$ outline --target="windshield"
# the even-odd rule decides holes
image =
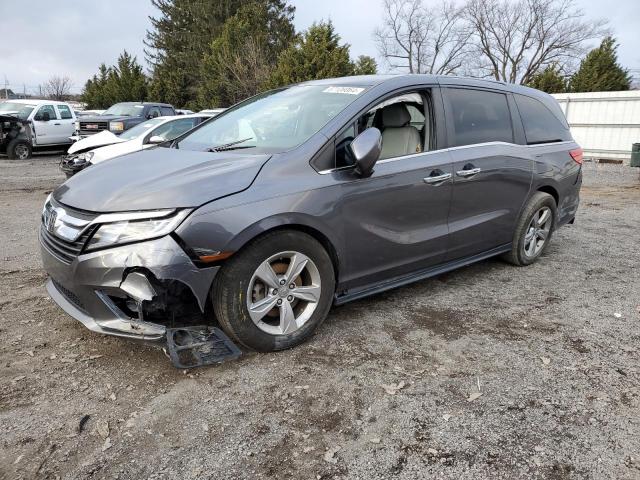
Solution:
[[[131,140],[143,135],[147,132],[152,128],[157,126],[166,120],[159,118],[148,120],[135,126],[119,135],[119,138],[126,140]]]
[[[103,115],[126,116],[140,116],[144,107],[143,105],[137,105],[121,103],[122,104],[116,104],[112,106],[103,113]]]
[[[4,113],[13,115],[23,120],[27,120],[28,117],[35,107],[35,105],[26,104],[24,103],[6,102],[2,102],[0,105],[0,114]]]
[[[300,85],[264,93],[246,101],[216,117],[179,141],[176,148],[201,151],[214,150],[225,150],[250,148],[252,153],[277,153],[286,151],[301,144],[317,132],[327,123],[357,98],[366,89],[362,87]]]

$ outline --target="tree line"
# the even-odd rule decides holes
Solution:
[[[606,21],[587,18],[572,0],[468,0],[458,3],[443,0],[438,4],[421,0],[382,0],[385,14],[382,25],[375,30],[374,37],[380,55],[392,70],[414,73],[455,74],[494,79],[500,81],[528,85],[553,93],[569,91],[580,92],[611,90],[628,90],[631,85],[630,73],[618,64],[616,41],[610,36]],[[587,53],[589,42],[603,38],[600,46]]]
[[[113,68],[102,64],[97,75],[88,81],[83,92],[83,99],[90,108],[104,108],[118,101],[152,99],[195,110],[205,108],[229,106],[247,97],[268,89],[309,79],[377,73],[377,66],[373,57],[361,56],[356,59],[350,58],[350,46],[343,42],[330,21],[315,23],[304,32],[296,32],[293,23],[295,8],[283,0],[151,0],[159,12],[158,18],[151,18],[151,28],[145,37],[145,52],[152,74],[147,78],[136,60],[124,52]],[[126,99],[122,95],[127,85],[137,86]]]
[[[259,92],[291,83],[313,79],[376,73],[378,66],[371,56],[350,57],[350,45],[342,42],[331,21],[316,22],[304,32],[296,32],[293,22],[296,9],[283,0],[151,0],[160,14],[152,19],[144,41],[146,59],[151,68],[147,76],[136,58],[124,51],[114,66],[100,65],[98,72],[85,85],[82,96],[89,108],[105,108],[118,101],[163,101],[179,107],[194,109],[228,106]],[[467,75],[529,85],[552,93],[569,91],[628,90],[631,83],[630,74],[617,62],[617,43],[609,34],[604,21],[587,19],[571,0],[467,0],[461,4],[444,0],[435,6],[422,0],[383,0],[384,18],[372,34],[380,55],[390,71],[399,72]],[[585,51],[587,43],[603,38],[601,45],[590,52]]]

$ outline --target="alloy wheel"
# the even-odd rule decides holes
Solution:
[[[525,233],[524,240],[524,252],[527,257],[532,258],[537,256],[542,250],[546,243],[550,233],[553,221],[553,215],[551,209],[545,205],[537,211],[533,216]]]
[[[23,144],[17,144],[14,150],[16,158],[20,160],[24,160],[28,158],[29,154],[29,150],[27,146]]]
[[[274,335],[288,335],[300,329],[310,318],[318,305],[321,293],[321,282],[319,270],[315,264],[308,256],[296,251],[285,251],[273,255],[260,264],[254,273],[249,283],[247,294],[247,306],[250,317],[257,327],[267,333]]]

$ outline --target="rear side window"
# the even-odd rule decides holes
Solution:
[[[569,140],[571,139],[569,131],[553,113],[541,102],[533,98],[522,95],[516,94],[514,96],[524,127],[527,144],[536,144]]]
[[[60,118],[63,119],[71,119],[72,117],[71,111],[67,105],[58,105],[57,107],[60,114]]]
[[[163,116],[173,116],[175,113],[173,109],[169,107],[166,107],[162,106],[160,108]]]
[[[448,105],[448,114],[451,118],[449,123],[454,146],[459,146],[498,141],[513,143],[513,130],[511,122],[511,118],[506,95],[500,93],[478,90],[449,88],[444,90]]]

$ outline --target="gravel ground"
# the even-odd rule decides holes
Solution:
[[[54,157],[42,157],[26,162],[0,161],[0,214],[4,224],[0,232],[0,380],[0,478],[177,478],[186,479],[303,478],[307,479],[476,478],[640,478],[640,272],[639,268],[640,182],[637,170],[616,166],[586,164],[582,203],[576,225],[559,229],[542,260],[529,268],[515,268],[494,259],[335,309],[312,340],[299,348],[275,354],[247,354],[235,362],[191,371],[175,370],[160,350],[91,333],[61,311],[47,298],[38,252],[37,230],[41,206],[48,192],[63,181]]]

